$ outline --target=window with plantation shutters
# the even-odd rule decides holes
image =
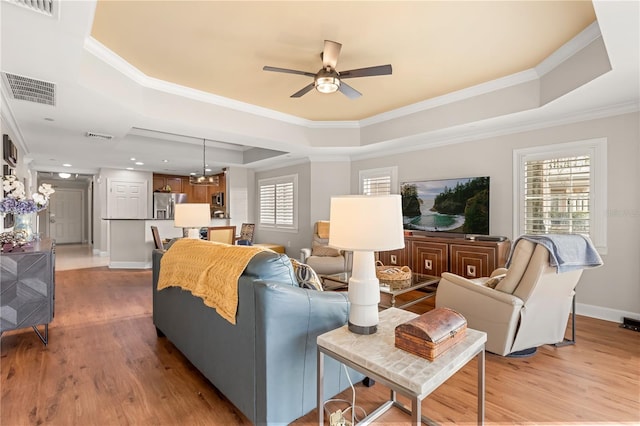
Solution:
[[[596,247],[602,252],[606,252],[606,140],[593,140],[518,150],[514,151],[514,177],[517,175],[515,196],[517,201],[514,221],[515,227],[514,232],[515,236],[526,234],[581,234],[590,237]]]
[[[392,189],[396,186],[397,167],[391,167],[389,168],[385,168],[366,170],[360,171],[360,194],[365,195],[388,195],[392,193]]]
[[[526,161],[524,165],[525,207],[524,213],[525,227],[524,231],[528,234],[546,234],[550,233],[571,234],[575,233],[589,235],[590,215],[590,188],[591,184],[590,159],[588,155]]]
[[[297,229],[296,203],[297,179],[297,175],[292,175],[276,178],[259,180],[258,184],[259,190],[259,215],[260,219],[259,223],[263,227],[281,229]]]

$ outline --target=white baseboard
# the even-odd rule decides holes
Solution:
[[[153,265],[149,262],[109,262],[109,269],[151,269]]]
[[[623,323],[623,317],[627,317],[640,320],[640,313],[636,313],[592,305],[576,303],[576,314],[619,323]]]
[[[94,249],[93,248],[92,253],[94,256],[104,257],[108,257],[109,255],[110,254],[106,251],[101,251],[98,249]]]

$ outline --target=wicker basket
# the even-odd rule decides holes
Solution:
[[[405,288],[410,286],[412,274],[411,269],[407,266],[398,267],[386,266],[380,261],[376,261],[376,275],[381,284],[390,286],[390,290],[396,290]]]

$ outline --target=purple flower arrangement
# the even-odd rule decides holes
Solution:
[[[28,214],[37,212],[46,209],[50,195],[55,192],[52,188],[50,184],[41,184],[38,189],[38,192],[33,194],[31,198],[27,198],[25,194],[24,185],[14,175],[8,175],[3,177],[2,185],[4,192],[4,197],[0,202],[0,214]]]

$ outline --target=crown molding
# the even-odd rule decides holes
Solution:
[[[379,124],[390,120],[400,118],[409,115],[471,98],[531,81],[539,77],[533,68],[521,72],[453,92],[383,113],[377,115],[360,121],[361,126],[364,127],[375,124]]]
[[[342,154],[337,154],[333,155],[329,154],[323,155],[313,155],[309,156],[309,161],[313,163],[319,163],[340,162],[350,162],[352,158],[348,155]]]
[[[597,19],[585,29],[554,52],[538,64],[534,69],[540,78],[557,67],[596,40],[602,36]]]
[[[146,75],[92,37],[87,37],[85,41],[85,49],[94,56],[144,87],[218,106],[312,129],[357,129],[410,115],[511,87],[538,79],[602,36],[598,22],[595,21],[579,34],[557,50],[535,67],[527,70],[410,105],[357,121],[313,121],[278,112],[273,110],[242,102],[161,80]],[[589,120],[581,113],[576,113],[569,121]],[[610,111],[609,107],[603,109],[605,115],[616,115],[617,106]],[[531,125],[537,128],[547,127],[554,124],[547,124],[543,121]],[[418,137],[424,139],[426,135],[433,135],[433,133],[401,139],[404,141]],[[515,132],[518,127],[509,126],[505,129],[508,133]],[[458,140],[458,137],[447,136],[442,140]],[[441,133],[451,135],[451,129],[444,129]],[[374,152],[365,154],[375,156]]]
[[[357,129],[361,128],[361,121],[308,121],[305,127],[312,129]]]
[[[145,74],[92,37],[86,37],[84,47],[86,51],[143,87],[210,104],[256,115],[296,125],[307,126],[313,121],[304,119],[247,103],[234,100],[151,77]]]
[[[542,120],[538,117],[521,119],[516,122],[508,124],[501,123],[502,119],[495,119],[496,123],[488,123],[486,129],[479,131],[476,127],[461,126],[456,129],[445,129],[384,142],[376,146],[374,151],[351,155],[352,160],[360,160],[376,158],[390,155],[423,150],[444,146],[480,140],[554,127],[592,120],[639,112],[640,106],[637,101],[632,101],[570,113]],[[402,146],[393,147],[401,142]]]
[[[433,108],[523,83],[538,78],[537,73],[532,69],[464,89],[384,113],[358,121],[314,121],[301,118],[201,91],[151,77],[146,75],[95,39],[91,37],[86,37],[84,46],[85,50],[103,62],[138,84],[144,87],[202,102],[232,109],[292,124],[314,129],[355,129],[374,124],[383,122]]]

